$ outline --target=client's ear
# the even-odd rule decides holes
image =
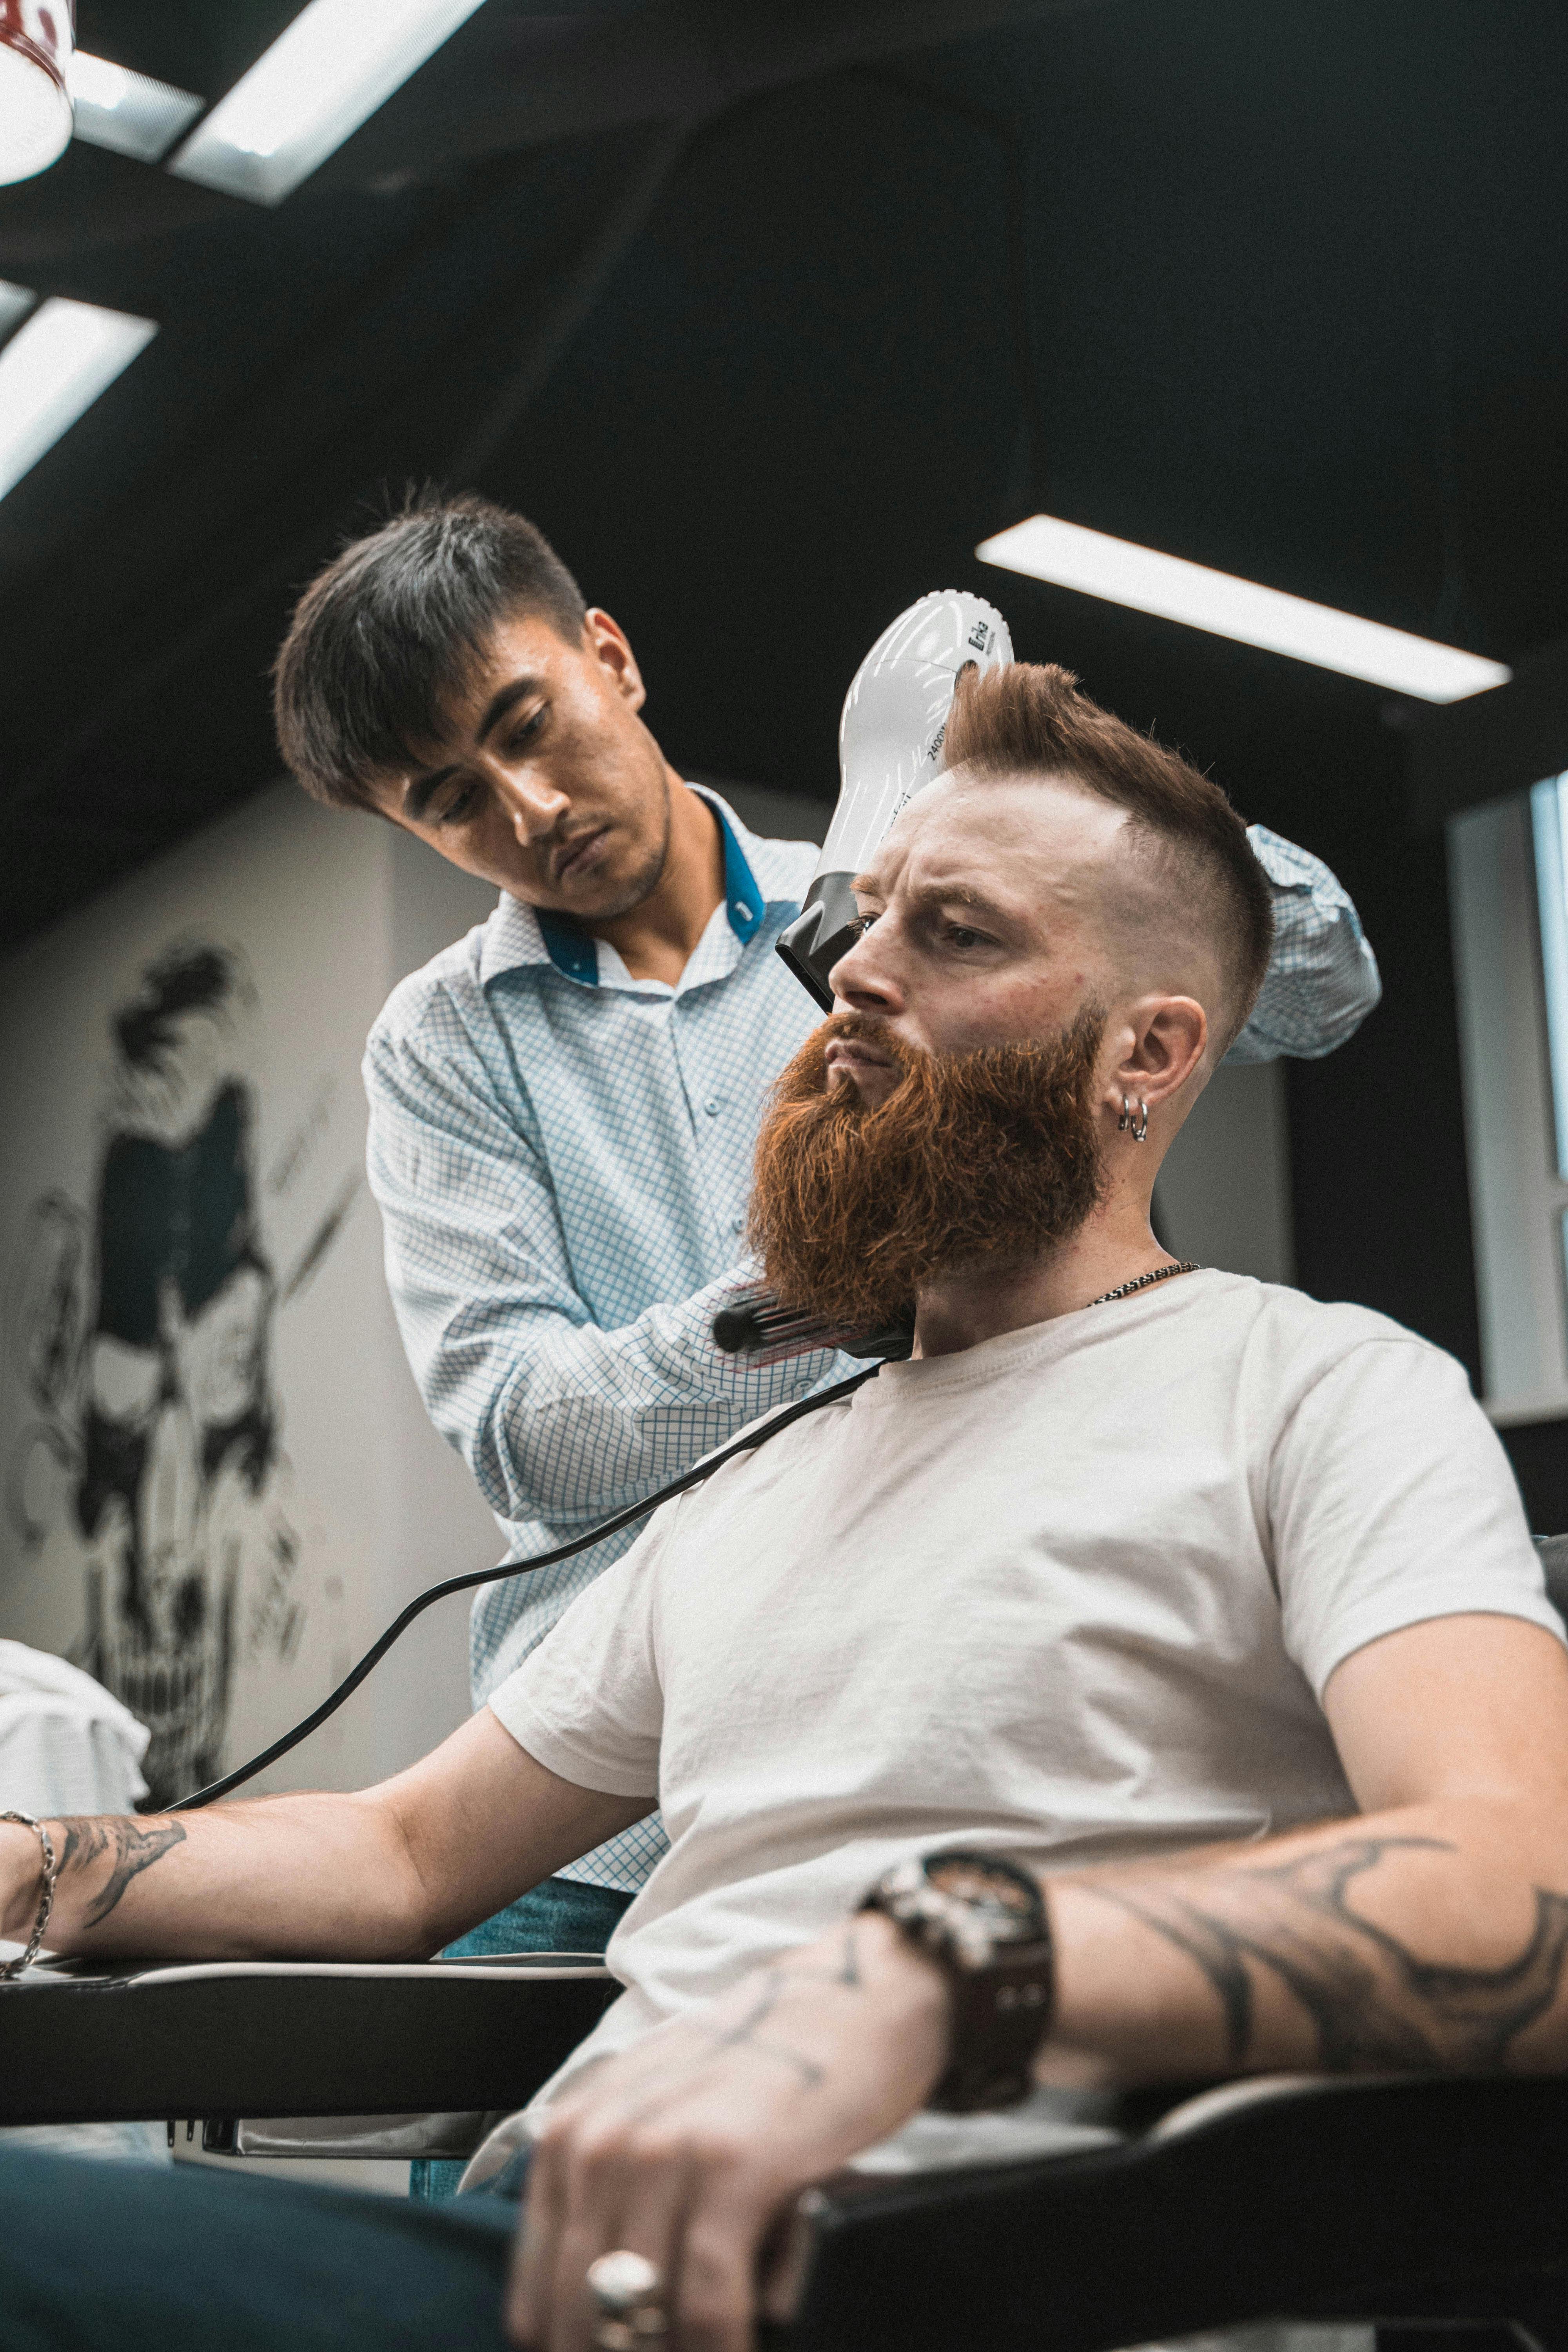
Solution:
[[[1208,1045],[1208,1026],[1204,1006],[1192,997],[1152,993],[1127,1009],[1123,1036],[1131,1035],[1111,1082],[1118,1094],[1145,1103],[1152,1112],[1178,1093],[1200,1068]]]

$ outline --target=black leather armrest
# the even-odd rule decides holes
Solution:
[[[0,2124],[205,2116],[329,2116],[508,2108],[522,2105],[597,2021],[620,1990],[595,1956],[515,1956],[500,1961],[354,1964],[231,1961],[184,1965],[48,1963],[0,1990]]]
[[[1568,2079],[1279,2080],[1226,2085],[1189,2101],[1125,2144],[1023,2164],[892,2179],[842,2174],[802,2200],[801,2291],[795,2321],[773,2340],[795,2352],[949,2352],[956,2346],[1019,2346],[1037,2352],[1095,2352],[1264,2318],[1518,2323],[1545,2345],[1568,2347]]]

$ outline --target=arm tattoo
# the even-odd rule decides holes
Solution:
[[[114,1911],[132,1880],[185,1838],[184,1827],[174,1820],[163,1820],[146,1829],[134,1820],[117,1817],[68,1817],[58,1874],[84,1873],[107,1856],[110,1861],[110,1874],[83,1920],[84,1927],[98,1926]]]
[[[826,2078],[825,2068],[783,2042],[759,2032],[792,1984],[817,1982],[859,1992],[863,1989],[853,1921],[846,1927],[838,1958],[830,1968],[778,1965],[769,1969],[747,2013],[731,2027],[710,2030],[709,2038],[717,2051],[747,2048],[791,2069],[805,2089],[816,2089]]]
[[[767,1973],[748,2012],[731,2028],[713,2032],[710,2037],[719,2051],[745,2047],[779,2063],[795,2072],[805,2089],[818,2088],[826,2077],[824,2068],[783,2042],[764,2038],[758,2030],[771,2015],[780,2000],[787,1980],[784,1970],[771,1969]]]
[[[1217,1870],[1196,1897],[1155,1876],[1135,1889],[1080,1879],[1079,1886],[1128,1911],[1194,1961],[1215,1990],[1225,2019],[1228,2063],[1240,2069],[1251,2060],[1254,2023],[1254,1970],[1268,1971],[1284,1985],[1312,2023],[1320,2064],[1327,2071],[1406,2070],[1501,2072],[1511,2042],[1558,1998],[1568,1952],[1568,1897],[1537,1887],[1532,1930],[1518,1955],[1496,1969],[1469,1969],[1422,1961],[1401,1938],[1363,1916],[1351,1904],[1351,1884],[1390,1854],[1413,1850],[1452,1852],[1438,1839],[1358,1837],[1268,1868]]]

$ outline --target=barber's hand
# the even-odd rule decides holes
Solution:
[[[797,2192],[896,2128],[922,2105],[946,2063],[949,1994],[937,1966],[906,1944],[889,1919],[865,1913],[744,1980],[721,2000],[659,2029],[626,2054],[603,2062],[552,2108],[541,2128],[528,2179],[522,2236],[509,2294],[507,2322],[513,2342],[546,2352],[590,2352],[595,2325],[585,2273],[601,2253],[626,2248],[656,2263],[664,2281],[674,2352],[746,2352],[752,2341],[758,2257],[772,2224]]]

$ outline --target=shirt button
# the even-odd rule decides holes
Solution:
[[[743,1231],[745,1220],[742,1216],[736,1216],[731,1221],[731,1231],[738,1234]]]
[[[716,1117],[720,1115],[722,1107],[720,1099],[716,1097],[709,1097],[704,1105],[704,1110],[709,1117]]]

